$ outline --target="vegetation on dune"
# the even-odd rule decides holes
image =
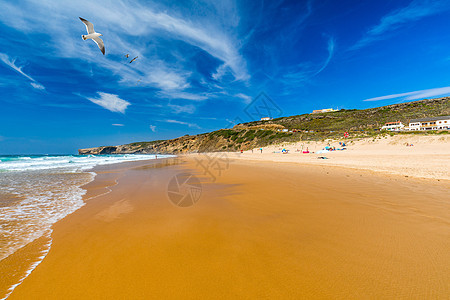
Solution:
[[[313,114],[306,114],[279,118],[266,121],[255,121],[237,125],[230,129],[222,129],[212,132],[191,136],[187,135],[176,139],[145,142],[138,142],[120,146],[103,147],[99,152],[104,153],[176,153],[245,150],[266,146],[272,144],[300,141],[316,141],[320,140],[342,138],[345,132],[349,133],[351,138],[374,137],[381,134],[436,134],[436,132],[413,132],[387,133],[378,131],[386,122],[400,121],[407,125],[411,119],[450,115],[450,97],[435,99],[417,101],[361,110],[353,109],[344,109],[333,112]]]

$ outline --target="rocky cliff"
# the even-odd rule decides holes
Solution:
[[[110,154],[130,154],[137,153],[154,154],[159,153],[174,154],[198,152],[227,151],[235,151],[241,149],[245,150],[260,145],[268,145],[264,141],[267,134],[283,136],[278,130],[284,129],[282,125],[270,124],[268,125],[262,125],[246,127],[241,125],[236,126],[232,129],[226,129],[204,134],[192,136],[185,136],[169,140],[156,141],[150,142],[140,142],[115,146],[104,146],[77,150],[80,155],[95,154],[93,155]],[[263,134],[255,134],[258,130]]]

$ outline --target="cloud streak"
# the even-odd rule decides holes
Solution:
[[[331,61],[335,53],[336,43],[334,38],[330,37],[327,43],[327,50],[328,54],[323,64],[319,68],[319,64],[314,64],[309,62],[298,64],[295,71],[288,72],[282,76],[282,80],[284,84],[288,85],[297,85],[308,81],[320,73],[325,70]]]
[[[314,74],[314,76],[319,74],[320,73],[327,67],[331,60],[334,54],[335,48],[335,41],[333,38],[329,38],[328,43],[327,49],[328,51],[328,56],[322,67]]]
[[[168,106],[175,114],[184,113],[191,114],[195,112],[196,108],[194,105],[180,105],[168,104]]]
[[[443,1],[413,0],[405,7],[393,11],[383,16],[378,24],[372,27],[366,32],[365,36],[358,41],[350,50],[356,50],[366,46],[375,41],[380,40],[385,38],[385,34],[395,30],[410,22],[413,22],[449,9],[449,4]]]
[[[197,124],[185,122],[171,119],[167,119],[169,120],[164,120],[163,122],[175,124],[186,125],[191,128],[193,128],[200,129],[200,128]]]
[[[223,74],[230,73],[237,81],[244,81],[249,79],[246,61],[240,51],[240,42],[234,31],[237,21],[229,16],[221,16],[220,12],[226,5],[217,5],[216,11],[211,11],[207,18],[201,15],[195,15],[176,5],[165,7],[161,4],[148,3],[144,6],[138,2],[131,4],[126,1],[95,1],[81,0],[77,2],[41,0],[22,3],[8,3],[0,13],[0,22],[24,32],[35,33],[54,32],[50,37],[54,41],[48,44],[55,56],[73,58],[80,58],[108,69],[121,77],[120,82],[135,86],[138,78],[142,78],[141,85],[159,88],[164,91],[183,90],[190,87],[189,78],[191,74],[188,62],[180,60],[176,61],[168,61],[165,54],[159,54],[154,50],[159,46],[160,38],[169,39],[171,44],[180,40],[191,47],[171,49],[168,54],[178,52],[179,57],[186,57],[186,49],[200,49],[221,62],[217,70],[210,70],[211,75],[221,69]],[[103,33],[107,52],[107,58],[98,59],[95,46],[79,41],[79,35],[84,33],[84,25],[75,17],[71,21],[65,16],[82,15],[96,24],[96,30]],[[119,55],[131,48],[140,58],[140,62],[132,65],[123,64],[109,59],[108,55]],[[49,11],[56,12],[50,19],[46,17]],[[32,14],[24,14],[23,10],[36,12]],[[235,13],[231,8],[228,13]],[[147,41],[143,43],[143,36]]]
[[[242,93],[237,93],[239,94],[236,94],[233,96],[241,99],[243,99],[245,104],[249,104],[252,100],[253,99],[249,96]]]
[[[129,102],[118,97],[118,95],[101,92],[98,92],[99,97],[98,98],[94,98],[88,97],[86,99],[112,112],[116,112],[125,113],[126,108],[130,105],[131,105]]]
[[[45,88],[44,86],[39,83],[33,78],[24,72],[22,71],[22,67],[17,66],[15,63],[15,59],[10,59],[10,58],[7,54],[1,53],[0,54],[0,60],[8,66],[23,76],[31,81],[31,86],[36,89],[40,90],[44,90]]]
[[[415,100],[422,99],[430,97],[444,96],[450,94],[450,85],[449,87],[445,87],[429,89],[410,92],[394,94],[383,96],[371,98],[363,100],[364,101],[369,102],[376,101],[380,101],[392,99],[396,99],[401,98],[406,101],[411,100]]]

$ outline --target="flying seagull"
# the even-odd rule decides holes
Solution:
[[[131,60],[130,63],[131,63],[137,59],[139,57],[137,56]]]
[[[92,23],[80,17],[78,18],[85,24],[88,34],[89,35],[82,35],[83,40],[90,39],[92,39],[98,46],[103,54],[104,56],[105,54],[105,48],[103,40],[99,37],[103,35],[99,33],[97,33],[94,31],[94,27]]]
[[[125,57],[128,58],[129,58],[129,54],[126,54]]]

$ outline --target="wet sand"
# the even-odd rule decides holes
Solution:
[[[88,192],[85,206],[54,225],[52,248],[44,260],[12,294],[10,299],[151,298],[223,299],[288,298],[334,298],[339,299],[382,298],[411,299],[446,298],[450,293],[450,203],[448,196],[450,183],[415,179],[391,175],[378,175],[349,169],[287,163],[234,161],[212,182],[192,158],[183,158],[181,162],[154,164],[143,162],[118,167],[113,165],[98,171],[98,177],[87,186]],[[202,183],[202,196],[194,206],[180,208],[168,200],[167,187],[172,177],[181,172],[192,172]]]

